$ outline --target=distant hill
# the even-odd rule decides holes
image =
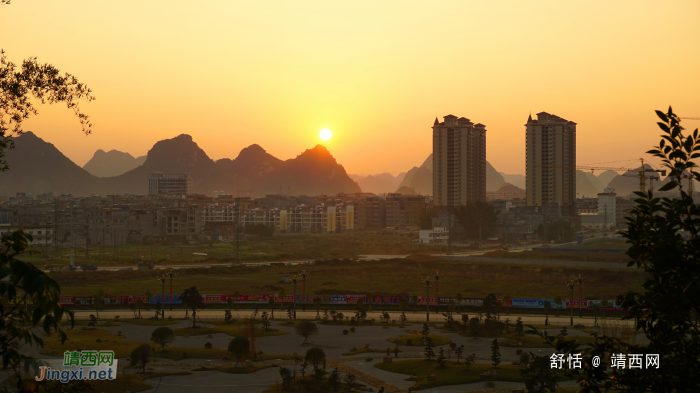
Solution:
[[[414,189],[416,194],[428,195],[432,195],[433,191],[432,187],[433,165],[433,156],[431,153],[420,167],[413,167],[407,172],[403,180],[399,185],[399,188],[406,187]],[[496,191],[506,183],[502,175],[487,161],[486,164],[486,191]]]
[[[526,177],[525,175],[517,174],[506,174],[502,172],[498,172],[503,178],[505,182],[516,186],[522,189],[525,189],[526,185]]]
[[[597,194],[603,191],[599,185],[599,183],[596,178],[596,183],[594,184],[589,176],[592,174],[584,172],[580,170],[576,170],[576,191],[578,198],[593,198],[597,197]]]
[[[404,186],[405,187],[401,187],[396,190],[395,193],[397,193],[405,195],[415,195],[414,191],[412,188]]]
[[[641,166],[633,170],[625,172],[623,175],[617,175],[609,182],[608,187],[613,188],[618,196],[629,196],[634,192],[639,190],[639,173]],[[649,186],[649,182],[651,177],[657,178],[661,175],[652,172],[647,175],[647,190]],[[654,188],[657,189],[661,186],[659,180],[654,180]],[[645,164],[645,169],[652,169],[651,165]]]
[[[104,195],[112,193],[125,194],[147,194],[147,178],[153,172],[176,173],[190,172],[193,180],[193,192],[209,194],[218,189],[234,193],[241,190],[252,190],[255,196],[291,191],[293,195],[311,195],[361,192],[360,188],[347,174],[344,169],[323,146],[319,145],[302,153],[295,158],[283,161],[268,154],[259,145],[252,145],[242,150],[235,160],[225,159],[215,162],[186,134],[158,142],[150,149],[143,164],[118,176],[99,178],[76,165],[51,144],[43,141],[30,131],[15,139],[16,148],[8,151],[7,157],[11,170],[0,174],[0,188],[2,195],[13,195],[17,192],[43,193],[51,191],[55,194],[69,193],[80,196],[95,194]]]
[[[120,175],[129,171],[143,164],[146,160],[146,156],[135,158],[129,153],[113,150],[106,152],[100,149],[94,153],[92,158],[82,167],[87,171],[93,175],[99,177],[111,177]]]
[[[280,186],[291,190],[291,195],[318,195],[322,194],[329,195],[334,195],[341,192],[348,193],[358,193],[362,191],[359,185],[348,176],[343,166],[339,164],[326,148],[320,144],[312,149],[308,149],[293,159],[286,160],[274,171],[270,172],[268,176],[261,179],[258,189],[268,193],[276,193]]]
[[[53,144],[45,142],[31,131],[28,131],[13,139],[15,145],[14,149],[7,150],[6,157],[10,170],[0,174],[0,195],[9,196],[14,196],[16,192],[27,192],[35,195],[45,193],[50,191],[57,195],[64,194],[87,195],[103,193],[106,189],[103,180],[89,173],[74,163],[57,149]]]
[[[389,173],[384,173],[372,175],[364,175],[349,174],[350,178],[357,182],[363,192],[369,192],[377,194],[382,193],[389,193],[394,191],[404,179],[406,173],[403,172],[396,176]]]
[[[608,185],[610,181],[614,178],[619,175],[616,171],[608,170],[601,173],[597,176],[603,188],[607,188]]]
[[[497,190],[497,192],[504,193],[525,193],[525,190],[512,184],[508,183],[507,183]]]
[[[486,160],[486,191],[496,191],[502,187],[506,182],[501,174]]]

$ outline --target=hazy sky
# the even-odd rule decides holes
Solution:
[[[670,103],[681,116],[700,116],[700,3],[696,1],[430,1],[118,1],[60,1],[14,0],[10,6],[0,6],[0,46],[15,63],[31,55],[73,74],[92,88],[98,100],[82,106],[94,122],[94,135],[83,137],[77,119],[64,106],[41,107],[39,115],[26,122],[25,130],[33,130],[81,166],[101,147],[143,156],[156,141],[188,133],[211,158],[234,158],[242,148],[255,142],[280,159],[291,158],[321,142],[317,134],[322,127],[333,130],[333,138],[324,144],[349,173],[403,172],[420,163],[431,153],[431,127],[436,114],[463,116],[487,126],[487,158],[500,172],[524,173],[525,151],[524,125],[529,113],[546,111],[578,123],[578,164],[637,159],[660,139],[653,109],[666,109]],[[700,120],[685,125],[699,127]]]

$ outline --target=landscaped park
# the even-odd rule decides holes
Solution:
[[[573,277],[585,277],[581,299],[613,299],[629,290],[639,290],[646,275],[637,269],[526,264],[517,263],[518,259],[575,260],[581,254],[539,249],[518,252],[488,251],[479,255],[484,258],[513,258],[516,263],[492,263],[479,261],[442,259],[439,254],[409,253],[413,249],[401,235],[387,234],[381,236],[385,248],[363,248],[368,253],[395,255],[376,259],[360,258],[343,244],[327,254],[337,258],[314,259],[302,266],[281,263],[217,265],[232,261],[228,244],[209,247],[214,257],[189,260],[194,266],[172,270],[166,282],[162,269],[142,270],[53,271],[49,273],[60,285],[62,294],[76,301],[66,307],[77,315],[74,328],[65,322],[66,342],[48,336],[44,349],[32,355],[42,358],[62,357],[65,350],[113,350],[120,360],[117,380],[92,382],[96,391],[107,392],[187,392],[197,388],[227,389],[240,392],[330,391],[441,392],[489,391],[498,392],[524,388],[526,379],[544,371],[560,392],[575,391],[576,381],[562,371],[552,372],[546,360],[554,351],[540,337],[527,333],[529,324],[558,337],[574,337],[582,344],[593,343],[595,333],[606,333],[634,343],[639,338],[629,323],[618,320],[626,311],[584,306],[573,315],[565,303],[574,293],[565,284]],[[289,248],[288,260],[305,256],[293,253],[295,240],[324,243],[324,235],[253,238],[244,248],[248,256],[259,251],[260,260],[280,256],[278,249]],[[628,262],[626,254],[588,252],[587,262]],[[162,305],[154,300],[160,294],[181,296],[194,290],[199,300]],[[513,308],[515,298],[556,299],[542,308]],[[162,259],[153,262],[158,267],[176,266],[184,260],[168,259],[165,248],[151,247]],[[275,297],[273,302],[234,302],[239,293]],[[617,239],[583,245],[586,249],[626,247]],[[283,302],[292,295],[313,294],[319,300],[305,303]],[[91,258],[99,266],[117,266],[124,259]],[[329,304],[336,293],[361,300]],[[387,294],[398,297],[385,305],[369,301]],[[420,302],[418,297],[439,295],[442,304]],[[346,235],[366,246],[366,235]]]
[[[115,380],[94,382],[97,392],[145,391],[189,392],[193,389],[228,389],[238,392],[330,391],[345,392],[377,391],[394,392],[418,391],[463,392],[476,390],[507,391],[524,387],[524,382],[532,372],[550,371],[549,364],[535,361],[550,356],[553,351],[538,338],[529,334],[521,316],[489,313],[457,314],[453,308],[443,310],[442,314],[432,314],[432,323],[405,322],[418,316],[408,311],[410,318],[399,312],[392,312],[379,318],[360,303],[354,310],[322,312],[320,318],[300,319],[281,318],[271,319],[268,311],[240,310],[226,311],[224,320],[212,320],[180,316],[183,310],[167,311],[164,319],[111,317],[80,319],[71,330],[66,324],[67,340],[63,343],[47,336],[45,349],[32,355],[42,358],[61,357],[65,351],[84,350],[113,350],[119,359],[119,374]],[[598,327],[591,326],[592,320],[577,318],[576,323],[587,322],[587,326],[578,328],[548,325],[534,325],[552,334],[568,338],[575,337],[583,344],[594,340],[591,334],[604,331],[630,341],[637,340],[632,328],[611,318],[597,320]],[[564,391],[577,385],[560,370],[549,375]],[[561,322],[562,318],[550,317],[550,323]]]

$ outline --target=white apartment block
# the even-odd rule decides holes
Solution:
[[[598,207],[598,216],[602,217],[603,224],[609,227],[615,227],[617,218],[616,216],[617,196],[613,189],[609,188],[606,188],[603,193],[597,193]]]
[[[314,206],[301,205],[285,209],[248,209],[240,211],[240,224],[244,227],[250,225],[264,225],[270,227],[276,232],[316,233],[326,233],[349,232],[354,229],[354,206],[342,204],[334,205],[319,204]],[[235,204],[222,205],[217,203],[204,207],[204,222],[235,222]]]
[[[149,195],[158,196],[185,196],[192,193],[192,180],[189,173],[177,174],[166,174],[159,172],[155,172],[149,176],[148,183]]]

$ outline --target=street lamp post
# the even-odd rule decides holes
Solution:
[[[573,328],[574,323],[573,322],[573,295],[576,284],[576,283],[573,279],[565,283],[565,285],[570,292],[571,293],[570,316],[570,324]]]
[[[162,293],[160,301],[161,305],[161,318],[164,319],[164,312],[165,308],[164,299],[164,285],[167,279],[167,275],[163,273],[163,275],[157,277],[157,280],[161,282],[162,286]]]
[[[439,313],[439,283],[440,277],[439,272],[436,271],[433,277],[434,282],[435,280],[436,292],[436,314]]]
[[[423,280],[423,282],[426,287],[427,294],[426,303],[426,313],[427,321],[429,321],[429,292],[432,281],[430,275]]]
[[[289,277],[294,289],[293,292],[293,317],[296,321],[296,289],[299,279],[297,276],[296,276]]]
[[[302,283],[302,306],[304,312],[305,310],[305,303],[306,305],[305,298],[305,283],[309,273],[304,270],[302,270],[302,271],[298,273],[298,278],[299,277]]]
[[[582,315],[582,303],[581,288],[586,278],[586,276],[581,276],[583,275],[579,274],[578,275],[575,279],[579,289],[579,316],[581,319]]]
[[[177,276],[172,268],[168,270],[163,274],[168,278],[170,289],[169,287],[170,292],[169,297],[170,311],[172,311],[173,300],[172,295],[172,281],[174,277],[175,276]]]

